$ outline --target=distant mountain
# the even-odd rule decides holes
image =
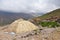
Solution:
[[[54,19],[52,20],[60,19],[60,9],[55,9],[57,10],[54,10],[41,16],[36,17],[32,19],[31,20],[31,21],[36,23],[37,22],[44,20],[50,20]]]
[[[34,17],[32,15],[24,13],[16,13],[3,11],[0,11],[0,25],[3,25],[11,23],[15,20],[21,18],[28,19]]]
[[[42,12],[38,13],[29,13],[32,15],[35,17],[36,17],[40,16],[44,14],[45,13]]]

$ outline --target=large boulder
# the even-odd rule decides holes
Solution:
[[[17,20],[10,25],[10,29],[11,28],[13,32],[18,33],[23,33],[27,32],[38,29],[38,27],[32,23],[28,21],[22,19],[18,19],[20,20]]]

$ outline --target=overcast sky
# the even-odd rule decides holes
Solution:
[[[60,0],[0,0],[0,10],[10,11],[15,12],[29,12],[27,13],[32,12],[36,13],[39,12],[48,12],[52,10],[60,8]]]

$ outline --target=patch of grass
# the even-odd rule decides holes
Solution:
[[[40,22],[39,25],[41,25],[43,27],[50,27],[48,28],[55,27],[59,27],[60,25],[60,24],[56,23],[58,22],[54,22],[50,21],[52,22]]]

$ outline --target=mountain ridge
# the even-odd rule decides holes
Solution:
[[[11,23],[15,20],[22,18],[24,19],[28,19],[33,17],[35,17],[29,14],[23,13],[17,13],[4,11],[0,11],[0,25],[3,25]]]

